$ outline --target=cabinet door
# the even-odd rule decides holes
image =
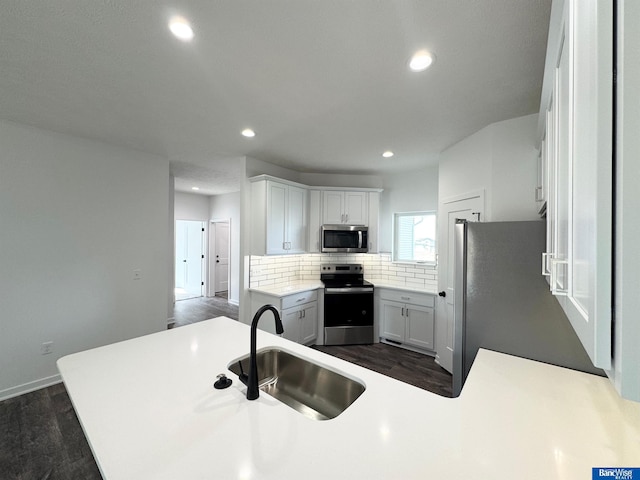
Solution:
[[[307,253],[316,253],[320,252],[320,228],[322,219],[321,212],[321,190],[309,190],[309,213],[308,222]]]
[[[405,338],[405,325],[406,321],[404,315],[405,305],[400,303],[385,301],[381,301],[381,320],[382,326],[381,337],[398,342],[404,342]]]
[[[285,242],[287,242],[287,253],[304,253],[306,250],[306,205],[307,191],[304,189],[288,185],[286,229],[286,235]]]
[[[266,250],[266,254],[277,254],[288,253],[285,249],[286,215],[288,186],[274,182],[267,181],[267,198],[266,241],[267,241]]]
[[[369,199],[368,206],[368,224],[369,253],[378,253],[379,249],[379,245],[378,241],[379,235],[379,204],[380,192],[368,192]]]
[[[567,289],[561,305],[595,366],[606,369],[611,368],[611,303],[612,173],[612,89],[613,85],[612,60],[613,15],[611,2],[601,2],[594,0],[577,0],[571,2],[572,66],[573,70],[571,126],[572,132],[568,180],[568,224]]]
[[[301,343],[307,345],[312,343],[316,340],[318,327],[317,322],[317,301],[304,306],[302,311],[301,328]]]
[[[547,114],[546,136],[550,183],[548,213],[548,252],[543,263],[543,273],[548,273],[552,293],[556,296],[594,365],[607,370],[611,365],[611,288],[612,176],[611,155],[613,144],[611,130],[612,120],[612,61],[613,15],[610,2],[598,2],[594,0],[567,0],[564,4],[557,53],[554,64],[555,74],[551,103],[552,115]]]
[[[299,343],[301,338],[301,320],[302,310],[299,308],[290,308],[282,311],[282,321],[284,330],[283,337],[289,340]]]
[[[571,64],[571,49],[570,18],[568,14],[570,2],[566,2],[567,13],[564,18],[561,36],[561,42],[556,64],[554,91],[556,100],[554,104],[556,125],[556,176],[555,181],[557,185],[555,201],[555,246],[551,262],[551,291],[557,295],[563,295],[568,287],[568,271],[567,266],[569,238],[569,178],[570,160],[572,153],[572,133]]]
[[[340,224],[344,223],[344,192],[338,191],[323,191],[323,224]]]
[[[344,223],[355,225],[368,225],[368,192],[344,192]]]
[[[407,305],[405,309],[406,321],[406,343],[419,347],[433,350],[434,346],[434,309],[415,305]]]
[[[556,161],[555,118],[555,91],[551,96],[549,107],[546,113],[545,137],[546,139],[546,165],[547,173],[546,177],[547,185],[547,192],[546,197],[547,201],[546,224],[547,222],[546,245],[546,251],[542,259],[542,274],[547,277],[550,284],[551,265],[550,261],[555,251],[556,239],[556,192],[557,188]]]

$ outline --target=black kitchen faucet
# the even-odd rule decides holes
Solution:
[[[265,311],[269,310],[273,312],[276,328],[276,333],[281,334],[285,331],[284,330],[278,311],[273,305],[268,304],[262,306],[256,313],[253,318],[251,326],[250,360],[248,379],[245,380],[244,375],[240,376],[240,380],[247,384],[247,393],[246,398],[249,400],[254,400],[259,397],[258,378],[256,355],[256,347],[257,325],[260,318]]]

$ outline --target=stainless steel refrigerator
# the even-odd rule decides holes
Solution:
[[[502,222],[468,222],[461,220],[455,225],[454,246],[455,250],[453,383],[454,397],[459,395],[479,348],[483,348],[599,375],[604,375],[603,371],[594,367],[555,297],[550,293],[548,285],[541,273],[541,255],[546,245],[546,225],[544,221]]]

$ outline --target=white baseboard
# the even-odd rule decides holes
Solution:
[[[62,380],[60,375],[58,374],[48,377],[7,389],[0,391],[0,401],[6,400],[18,396],[60,383]]]
[[[235,306],[239,306],[239,301],[237,300],[228,299],[228,303],[233,305]]]

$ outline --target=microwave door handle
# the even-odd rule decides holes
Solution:
[[[363,247],[363,237],[362,230],[359,230],[358,232],[359,246],[358,248],[362,249]]]

